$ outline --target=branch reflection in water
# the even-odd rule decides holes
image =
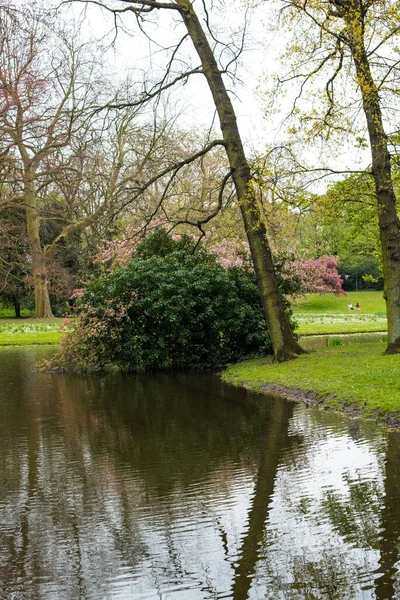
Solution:
[[[71,600],[82,598],[201,600],[211,598],[254,599],[258,598],[291,599],[395,598],[399,583],[398,546],[400,528],[399,495],[399,433],[363,422],[223,387],[217,378],[206,375],[77,376],[40,373],[33,368],[42,350],[1,350],[0,356],[0,597]]]

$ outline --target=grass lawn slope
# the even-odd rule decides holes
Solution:
[[[22,318],[20,319],[0,317],[0,346],[10,346],[39,345],[58,344],[63,334],[60,329],[64,319],[55,319],[47,320],[31,318]]]
[[[365,291],[361,292],[349,292],[347,296],[336,296],[332,294],[319,295],[311,294],[294,300],[292,305],[295,318],[298,324],[297,332],[301,335],[310,335],[348,333],[364,333],[380,331],[386,331],[386,308],[382,291]],[[351,310],[347,308],[349,302],[354,306],[358,301],[362,310]]]
[[[279,364],[273,364],[270,358],[257,359],[230,366],[223,374],[223,380],[229,383],[294,399],[303,400],[310,403],[323,402],[324,406],[370,417],[392,424],[400,425],[400,356],[384,356],[385,342],[368,342],[362,344],[352,343],[315,349],[308,354],[291,361]]]

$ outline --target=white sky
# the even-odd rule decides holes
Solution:
[[[237,72],[238,80],[235,86],[226,78],[227,86],[234,92],[232,96],[241,133],[248,153],[263,152],[266,147],[280,144],[282,133],[279,126],[282,116],[291,104],[291,97],[277,100],[282,104],[282,113],[268,123],[264,117],[262,95],[266,79],[278,70],[278,63],[276,59],[283,47],[282,35],[269,30],[267,8],[259,8],[253,15],[246,39],[246,49],[240,59],[240,65]],[[108,60],[112,71],[121,78],[130,73],[134,80],[141,80],[145,72],[153,74],[165,64],[163,55],[138,29],[135,20],[131,18],[131,36],[120,32],[113,48],[108,53]],[[182,114],[178,122],[184,126],[202,126],[207,129],[213,121],[214,109],[210,93],[202,75],[195,75],[183,86],[179,84],[175,93],[171,95],[172,103],[176,102]],[[88,8],[83,20],[84,5],[68,6],[67,17],[75,16],[81,27],[83,35],[99,40],[109,33],[107,40],[112,40],[113,22],[111,16],[93,5]],[[244,9],[236,2],[223,10],[215,8],[210,11],[210,18],[219,38],[226,42],[231,42],[230,31],[242,29],[244,21]],[[159,11],[154,18],[156,22],[146,29],[159,44],[169,46],[180,37],[183,27],[174,11]],[[325,161],[330,167],[339,169],[368,167],[369,161],[369,151],[356,151],[343,145],[339,148],[322,149]],[[304,152],[302,157],[315,163],[319,161],[314,150]],[[195,56],[192,63],[197,66],[199,61]],[[123,21],[129,24],[129,16]]]

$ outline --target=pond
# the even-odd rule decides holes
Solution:
[[[0,598],[8,600],[111,600],[302,599],[400,599],[399,551],[400,525],[400,433],[366,421],[356,420],[293,403],[273,400],[223,386],[217,377],[206,375],[114,375],[85,377],[37,372],[34,365],[49,352],[48,348],[2,349],[0,355]]]

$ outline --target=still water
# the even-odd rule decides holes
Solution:
[[[237,600],[274,599],[400,599],[399,551],[400,531],[400,434],[367,422],[350,419],[289,402],[268,400],[222,386],[218,379],[207,375],[172,375],[82,377],[35,372],[35,363],[49,351],[42,349],[2,349],[0,357],[0,600],[200,600],[226,598]]]

